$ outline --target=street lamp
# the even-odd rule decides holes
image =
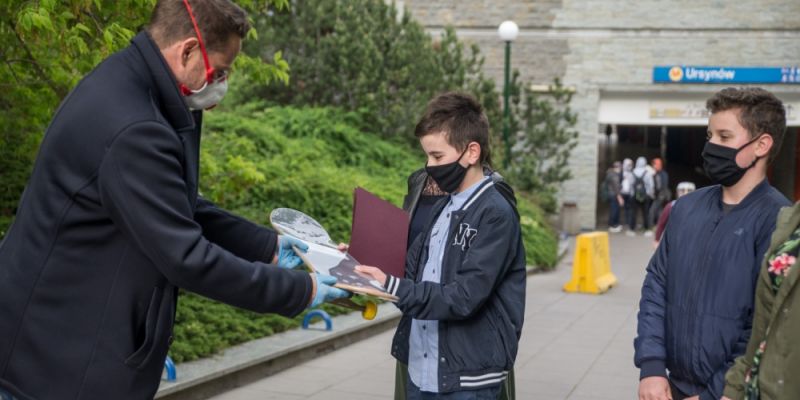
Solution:
[[[506,154],[504,158],[504,169],[508,169],[510,161],[511,149],[509,138],[510,132],[510,110],[509,106],[510,88],[510,64],[511,42],[515,40],[518,35],[519,31],[517,24],[509,20],[501,23],[498,29],[498,33],[501,39],[506,42],[505,51],[505,72],[504,95],[504,115],[503,138],[505,145]]]

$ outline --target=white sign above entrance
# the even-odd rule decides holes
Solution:
[[[708,112],[705,107],[705,101],[714,94],[712,93],[626,93],[615,92],[601,94],[598,111],[598,122],[604,124],[667,126],[706,126],[708,122]],[[776,93],[785,103],[787,114],[787,126],[800,126],[800,96],[794,94]]]
[[[649,113],[650,119],[684,119],[707,120],[709,113],[702,102],[661,101],[650,101]]]

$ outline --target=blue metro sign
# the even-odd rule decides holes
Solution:
[[[738,83],[784,84],[800,84],[800,67],[728,67],[706,66],[655,66],[653,70],[653,83],[691,84]]]

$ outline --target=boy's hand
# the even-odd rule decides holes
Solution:
[[[639,389],[639,400],[672,400],[671,390],[667,378],[659,376],[644,377],[640,382]]]
[[[338,246],[338,250],[344,253],[346,253],[349,249],[349,245],[344,243],[339,243]]]
[[[370,266],[363,265],[359,265],[355,267],[355,271],[362,274],[367,276],[375,280],[381,284],[381,286],[386,286],[387,275],[378,268]]]

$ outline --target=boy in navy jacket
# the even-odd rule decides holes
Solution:
[[[389,292],[399,298],[396,306],[404,313],[395,335],[391,351],[393,356],[409,367],[408,399],[432,398],[453,399],[496,399],[516,356],[524,314],[526,275],[525,256],[518,219],[513,209],[483,172],[482,167],[490,162],[488,121],[479,103],[470,96],[458,93],[446,93],[431,100],[415,131],[428,158],[426,169],[442,190],[451,194],[434,205],[431,219],[410,248],[407,257],[405,278],[388,276],[375,267],[359,266],[358,270],[383,283]]]
[[[702,153],[706,173],[716,185],[700,189],[675,201],[661,244],[647,267],[638,316],[638,335],[635,341],[635,365],[640,368],[639,400],[716,400],[721,398],[725,373],[736,357],[744,353],[751,332],[755,285],[762,259],[768,247],[779,209],[791,203],[766,181],[768,163],[777,155],[786,127],[785,111],[781,102],[771,93],[759,88],[727,88],[717,93],[706,104],[711,114],[708,125],[708,141]]]

